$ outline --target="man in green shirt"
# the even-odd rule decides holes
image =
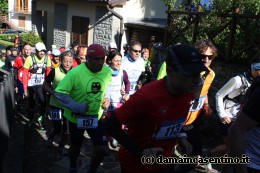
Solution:
[[[55,96],[66,108],[63,115],[69,120],[69,126],[71,145],[69,150],[70,164],[70,172],[77,172],[77,159],[80,153],[80,149],[82,145],[84,131],[87,131],[94,145],[93,153],[91,157],[91,162],[89,172],[95,172],[100,164],[107,150],[106,134],[101,122],[101,117],[103,113],[103,110],[109,107],[109,85],[112,79],[111,69],[104,65],[105,55],[105,50],[100,44],[93,44],[88,47],[87,54],[87,61],[74,68],[64,77],[55,90]]]

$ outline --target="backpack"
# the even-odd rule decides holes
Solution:
[[[29,72],[35,74],[39,68],[37,62],[36,62],[34,54],[32,53],[31,55],[33,63],[33,65],[31,69],[30,68]],[[44,58],[44,63],[42,69],[42,74],[44,74],[46,70],[47,59],[46,54]]]
[[[224,101],[225,100],[227,99],[232,101],[236,103],[242,104],[244,100],[246,93],[247,89],[249,88],[249,84],[248,83],[252,84],[250,83],[252,83],[252,79],[249,76],[247,72],[243,72],[245,73],[239,73],[234,75],[233,77],[239,76],[241,80],[242,84],[241,89],[242,89],[240,93],[240,94],[233,98],[229,98],[228,95],[224,97]]]

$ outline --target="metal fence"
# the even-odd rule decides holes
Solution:
[[[14,89],[14,76],[13,72],[10,73],[4,70],[0,69],[0,167],[0,173],[1,171],[2,165],[5,155],[6,152],[8,148],[8,143],[10,135],[10,131],[11,127],[14,123],[15,104]]]

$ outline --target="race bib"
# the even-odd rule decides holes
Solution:
[[[43,81],[44,78],[42,74],[33,74],[31,78],[28,83],[28,86],[33,86],[43,84],[44,79]]]
[[[52,120],[57,121],[63,120],[62,119],[62,113],[61,109],[50,109],[49,113]]]
[[[98,115],[86,115],[82,116],[78,116],[77,127],[79,129],[90,129],[97,128],[98,126]]]
[[[135,90],[136,86],[136,83],[131,83],[130,88],[130,90]]]
[[[157,140],[166,139],[176,138],[182,128],[183,125],[185,121],[185,118],[184,118],[177,120],[173,122],[166,121],[162,123],[162,125],[160,129],[155,136],[156,141]]]

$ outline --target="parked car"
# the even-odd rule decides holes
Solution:
[[[10,29],[9,30],[5,30],[1,33],[4,34],[15,34],[17,32],[21,33],[25,33],[25,31],[20,30],[16,30]]]

